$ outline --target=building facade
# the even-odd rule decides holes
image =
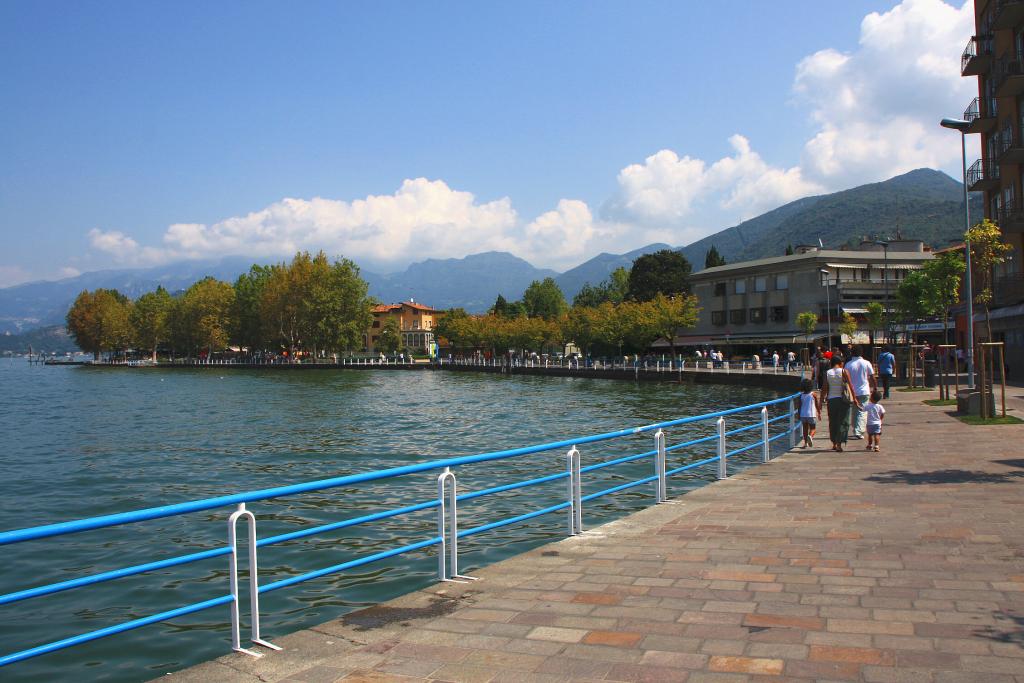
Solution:
[[[1022,273],[1024,222],[1024,97],[1024,0],[975,0],[976,29],[961,57],[962,76],[978,78],[978,96],[967,107],[963,118],[971,124],[967,132],[980,134],[982,157],[971,165],[967,174],[968,189],[984,193],[985,216],[999,225],[1005,241],[1013,246],[1012,259],[996,269],[993,275],[993,298],[990,316],[994,341],[1003,341],[1006,345],[1007,363],[1012,368],[1024,365],[1024,277]],[[983,322],[984,316],[976,309],[975,324]]]
[[[392,319],[396,320],[400,331],[402,347],[413,353],[424,353],[432,356],[436,354],[436,345],[433,331],[437,312],[433,308],[410,300],[406,302],[377,305],[372,310],[373,318],[370,329],[364,334],[364,351],[372,353],[378,352],[377,346],[380,334],[387,320]]]
[[[691,277],[700,312],[697,326],[676,338],[677,347],[693,345],[775,347],[805,344],[807,339],[795,323],[800,312],[810,311],[819,315],[815,338],[828,337],[830,319],[833,338],[839,338],[838,322],[843,312],[852,314],[863,327],[867,303],[876,301],[892,313],[896,288],[908,272],[922,267],[933,255],[920,241],[891,241],[886,249],[879,245],[866,243],[857,250],[826,250],[815,247],[799,247],[793,255],[743,262],[705,269]]]

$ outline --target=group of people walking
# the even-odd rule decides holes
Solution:
[[[895,365],[895,357],[887,346],[877,358],[883,391],[879,389],[875,371],[871,362],[862,357],[861,347],[853,345],[843,350],[836,348],[826,351],[818,348],[813,376],[802,381],[800,414],[803,431],[803,447],[812,446],[818,420],[824,406],[828,415],[830,440],[834,451],[842,452],[849,439],[862,440],[866,438],[866,450],[876,452],[880,451],[880,440],[885,412],[882,401],[889,396],[889,388]]]

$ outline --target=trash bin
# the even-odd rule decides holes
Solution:
[[[937,384],[937,362],[934,360],[924,360],[924,386],[928,388],[934,388]]]

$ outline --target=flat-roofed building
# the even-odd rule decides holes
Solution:
[[[380,334],[387,320],[392,319],[397,320],[403,347],[414,353],[436,354],[436,345],[433,331],[437,310],[411,300],[402,303],[377,305],[372,309],[373,319],[370,329],[364,335],[364,350],[368,352],[376,352]]]
[[[843,311],[850,313],[863,324],[867,304],[876,301],[891,310],[895,299],[895,290],[908,272],[918,269],[933,256],[920,240],[889,241],[888,255],[880,244],[865,243],[855,250],[827,250],[816,247],[797,247],[796,254],[735,263],[706,269],[691,276],[692,288],[701,309],[696,327],[676,336],[676,346],[764,346],[773,347],[804,344],[808,340],[795,323],[800,312],[811,311],[819,316],[815,337],[822,339],[828,335],[828,317],[831,308],[833,337],[838,338],[838,322]],[[663,341],[654,346],[669,346]]]

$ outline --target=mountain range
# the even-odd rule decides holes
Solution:
[[[678,249],[690,260],[696,270],[702,269],[706,252],[713,244],[728,263],[782,254],[788,245],[823,243],[831,248],[856,244],[862,237],[899,235],[922,240],[938,248],[963,235],[963,186],[942,172],[921,168],[885,181],[825,195],[802,198]],[[619,266],[629,268],[636,257],[672,246],[664,244],[651,244],[623,254],[602,253],[563,273],[537,268],[522,259],[506,252],[487,252],[456,259],[430,259],[412,264],[402,272],[385,275],[362,271],[371,295],[385,302],[413,299],[438,308],[462,307],[471,312],[485,311],[500,293],[510,300],[518,298],[531,281],[553,276],[569,302],[586,282],[598,284]],[[83,289],[114,288],[133,298],[160,285],[173,293],[208,275],[231,282],[253,263],[250,258],[230,257],[215,261],[191,261],[152,268],[96,271],[63,280],[27,283],[0,289],[0,334],[12,334],[40,327],[63,324],[66,310]],[[972,215],[981,216],[980,200],[971,198]]]

